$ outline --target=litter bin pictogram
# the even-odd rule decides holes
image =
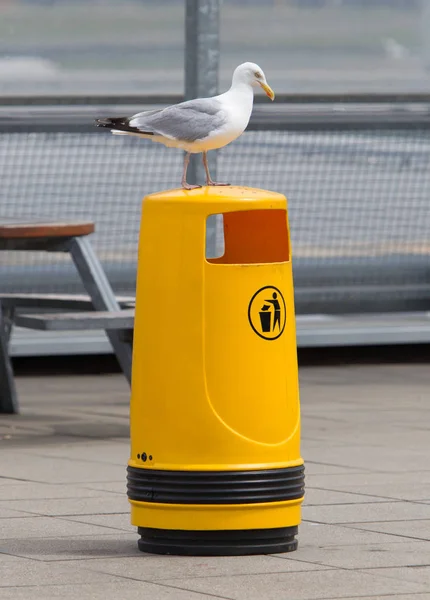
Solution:
[[[250,301],[248,309],[248,317],[251,327],[258,336],[268,340],[274,340],[280,337],[284,331],[286,320],[286,307],[284,298],[280,290],[273,286],[264,286],[254,293]]]

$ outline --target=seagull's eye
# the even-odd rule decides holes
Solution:
[[[254,75],[256,79],[261,79],[261,77],[262,77],[260,72],[255,72]]]

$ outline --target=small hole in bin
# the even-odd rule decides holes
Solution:
[[[260,209],[252,210],[238,211],[212,215],[207,218],[206,229],[206,260],[213,264],[253,264],[286,262],[290,260],[289,236],[286,211],[282,209]]]

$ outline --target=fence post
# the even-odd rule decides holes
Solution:
[[[430,70],[430,0],[422,0],[421,7],[421,29],[422,63],[424,68],[428,73]]]
[[[219,48],[219,28],[220,0],[186,0],[185,47],[185,96],[186,100],[201,97],[209,97],[218,94]],[[208,257],[212,257],[223,254],[222,247],[222,219],[213,217],[208,218],[206,253]],[[195,155],[191,157],[188,173],[188,182],[193,183],[202,183],[206,180],[201,155]],[[208,153],[209,166],[212,178],[216,180],[216,151]]]

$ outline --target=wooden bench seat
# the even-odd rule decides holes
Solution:
[[[20,308],[51,309],[64,309],[89,310],[93,309],[93,303],[90,297],[86,295],[68,294],[8,293],[0,293],[0,304],[5,308]],[[116,300],[121,308],[134,308],[135,302],[134,297],[124,296],[116,296]]]
[[[58,313],[28,314],[17,314],[15,318],[15,324],[20,327],[46,331],[69,331],[104,329],[132,329],[134,324],[134,309],[115,311],[98,311]]]

